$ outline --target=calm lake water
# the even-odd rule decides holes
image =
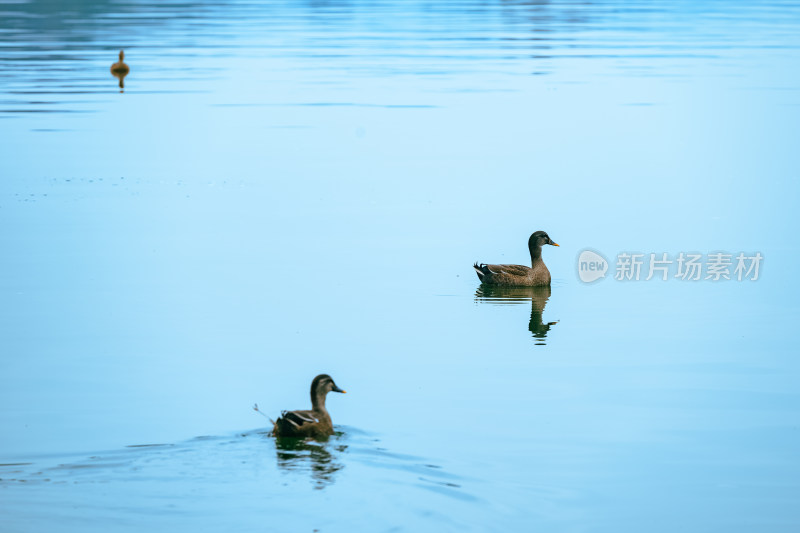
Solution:
[[[797,211],[800,188],[800,5],[793,2],[530,2],[524,1],[72,2],[0,1],[0,480],[1,532],[172,531],[307,531],[792,532],[800,530],[800,390]],[[327,444],[277,445],[253,403],[268,415],[309,406],[308,383],[324,371],[349,393],[328,398],[337,434]],[[543,250],[554,281],[550,289],[495,289],[480,286],[472,262],[528,263],[527,236],[541,228],[561,245]],[[730,280],[675,278],[679,253],[703,255],[706,270],[715,252],[731,255]],[[578,256],[588,248],[607,260],[607,276],[589,284],[579,279]],[[617,280],[622,254],[643,254],[641,279]],[[122,48],[131,69],[122,92],[108,70]],[[667,280],[649,279],[650,253],[671,260]],[[734,270],[739,253],[764,260],[740,282]]]

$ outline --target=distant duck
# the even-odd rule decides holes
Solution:
[[[124,62],[124,51],[121,50],[119,53],[119,62],[112,64],[110,70],[113,75],[119,79],[119,87],[124,90],[124,78],[129,74],[130,70],[129,66]]]
[[[334,434],[332,421],[325,404],[328,392],[347,393],[338,387],[330,376],[326,374],[322,374],[315,377],[312,382],[310,391],[312,406],[312,410],[283,411],[278,419],[274,423],[273,435],[277,437],[313,438],[324,438]]]
[[[496,264],[481,264],[475,263],[474,267],[481,282],[488,285],[511,286],[549,286],[551,282],[551,275],[543,261],[541,255],[543,245],[547,244],[555,246],[560,246],[551,240],[547,233],[543,231],[536,231],[529,238],[528,245],[532,262],[532,267],[520,265]]]

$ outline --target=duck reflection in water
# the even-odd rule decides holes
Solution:
[[[545,345],[545,340],[549,330],[558,322],[544,322],[542,317],[545,306],[551,294],[551,286],[529,287],[490,286],[483,284],[477,290],[475,296],[476,301],[483,303],[500,304],[519,304],[527,300],[531,300],[531,313],[528,328],[532,334],[537,345]]]
[[[275,441],[278,467],[286,472],[308,472],[314,485],[315,489],[321,490],[334,483],[336,473],[345,467],[340,460],[340,455],[347,450],[348,446],[337,442],[341,434],[337,433],[326,442],[318,442],[299,438],[287,437],[277,437]]]
[[[112,75],[118,78],[119,82],[120,92],[124,92],[124,78],[129,74],[130,70],[129,66],[124,62],[124,51],[121,50],[119,53],[119,61],[113,64],[110,68]]]

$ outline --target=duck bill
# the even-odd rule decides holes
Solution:
[[[334,392],[342,393],[345,394],[346,392],[347,391],[343,390],[336,386],[334,386],[331,390]]]
[[[560,245],[554,242],[549,243],[554,246],[559,247]]]

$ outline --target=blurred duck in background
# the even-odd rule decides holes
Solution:
[[[113,64],[110,69],[112,75],[119,79],[119,86],[121,90],[120,92],[124,92],[124,78],[129,74],[130,70],[129,66],[124,62],[124,51],[121,50],[119,53],[119,61]]]

